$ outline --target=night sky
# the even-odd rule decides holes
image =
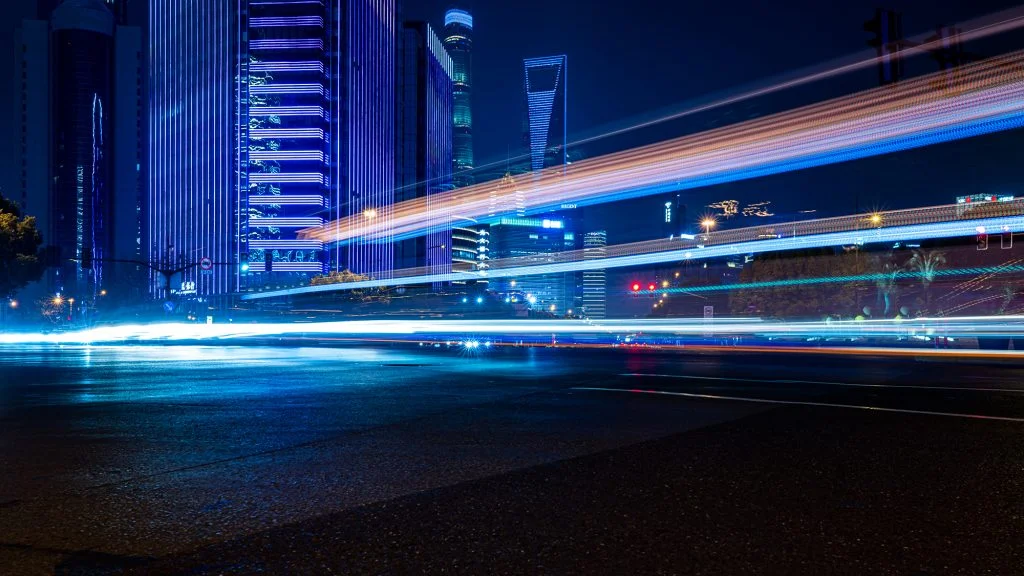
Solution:
[[[570,139],[623,127],[667,111],[683,109],[704,97],[736,93],[743,86],[768,83],[773,77],[844,56],[868,51],[862,23],[873,15],[875,0],[760,2],[673,2],[653,0],[610,1],[508,0],[478,0],[454,4],[448,0],[408,0],[403,7],[405,19],[426,19],[440,29],[445,9],[458,5],[474,14],[474,132],[477,163],[503,162],[508,154],[522,152],[522,58],[565,53],[568,57],[568,119]],[[828,213],[848,213],[856,208],[895,208],[951,202],[955,195],[978,192],[1024,193],[1024,179],[1016,168],[1022,134],[1014,132],[856,162],[686,192],[691,215],[694,220],[711,200],[774,201],[778,213],[813,208]],[[689,133],[876,86],[875,70],[867,70],[809,88],[680,121],[581,148],[584,156]],[[928,32],[938,24],[962,21],[1013,6],[1009,1],[907,0],[888,4],[903,13],[906,36]],[[610,242],[628,241],[629,224],[620,224],[621,235],[612,231],[630,215],[657,214],[657,204],[650,200],[587,212],[588,228],[608,222]],[[968,48],[987,56],[1023,46],[1019,35]],[[9,39],[16,19],[29,10],[22,7],[7,8],[3,25]],[[912,75],[932,71],[936,66],[926,57],[919,57],[908,66]],[[10,41],[0,64],[12,77]],[[5,133],[13,135],[11,114],[3,115]],[[10,163],[11,143],[5,142],[0,158]],[[11,111],[10,96],[4,93],[0,104]],[[4,185],[14,172],[5,166]]]

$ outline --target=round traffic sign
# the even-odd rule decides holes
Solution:
[[[213,263],[211,259],[207,257],[203,257],[200,261],[200,266],[202,270],[206,271],[212,269]]]

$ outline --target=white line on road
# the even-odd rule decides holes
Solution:
[[[1024,393],[1024,389],[965,387],[916,385],[900,385],[814,381],[783,379],[765,379],[721,377],[690,375],[662,374],[649,373],[623,373],[618,376],[629,377],[643,377],[704,380],[746,382],[772,384],[801,384],[850,387],[910,389],[993,392]]]
[[[643,394],[677,396],[690,398],[735,401],[767,404],[790,405],[841,408],[909,414],[939,416],[1024,423],[1024,418],[958,413],[892,408],[872,406],[805,401],[785,400],[731,396],[655,390],[594,387],[574,387],[570,390],[635,393]]]

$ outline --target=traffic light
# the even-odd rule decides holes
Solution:
[[[887,9],[877,9],[874,18],[864,23],[864,30],[871,33],[874,37],[867,41],[868,45],[874,47],[879,58],[878,67],[880,85],[887,85],[897,82],[903,74],[902,59],[899,52],[903,44],[902,14]]]
[[[265,250],[264,253],[265,272],[272,272],[273,264],[273,253],[269,250]]]
[[[647,288],[648,290],[648,297],[652,299],[655,298],[655,290],[657,289],[657,285],[654,283],[650,283]]]
[[[637,297],[639,292],[641,288],[641,286],[639,282],[633,282],[630,287],[633,297]]]
[[[977,245],[977,250],[982,251],[988,249],[988,234],[984,232],[979,232],[976,237]]]

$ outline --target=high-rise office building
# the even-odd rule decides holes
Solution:
[[[531,169],[536,170],[552,166],[565,165],[567,160],[567,56],[562,55],[549,57],[524,59],[524,71],[526,102],[527,109],[524,136],[529,150]]]
[[[254,289],[269,282],[288,283],[334,268],[383,278],[393,269],[394,247],[390,234],[335,246],[300,238],[298,232],[354,213],[385,223],[390,222],[395,178],[396,0],[349,0],[339,3],[239,0],[154,0],[150,8],[152,87],[152,132],[150,192],[153,206],[150,222],[156,261],[209,258],[213,263],[212,272],[189,267],[180,279],[183,287],[200,295]]]
[[[142,57],[141,30],[120,24],[110,8],[119,9],[124,3],[98,0],[67,0],[52,8],[44,20],[25,20],[16,34],[16,105],[21,132],[16,149],[21,162],[20,199],[28,214],[36,216],[45,244],[56,248],[61,264],[47,272],[46,289],[65,294],[84,302],[105,289],[122,298],[141,294],[141,265],[120,261],[141,259],[141,73]]]
[[[490,225],[491,241],[490,247],[494,258],[525,258],[524,262],[546,262],[549,254],[574,249],[576,237],[563,220],[544,218],[526,218],[509,216],[500,218]],[[514,298],[526,301],[533,309],[561,316],[566,314],[573,307],[575,300],[575,285],[573,273],[553,273],[501,279],[490,281],[497,291]]]
[[[606,317],[606,299],[607,282],[605,268],[582,271],[582,312],[584,317],[596,319],[602,319]],[[593,260],[606,258],[607,252],[607,232],[602,230],[585,233],[583,240],[584,260]]]
[[[448,207],[432,201],[439,193],[452,189],[452,61],[432,28],[424,22],[407,22],[403,24],[399,64],[400,89],[398,163],[399,179],[395,202],[425,197],[427,213],[446,211]],[[451,214],[441,214],[448,226],[430,231],[428,235],[396,242],[396,268],[425,267],[431,275],[451,272],[455,255],[451,227]]]
[[[453,184],[457,187],[473,184],[474,180],[470,172],[474,166],[471,95],[472,77],[472,46],[473,18],[466,10],[452,9],[445,12],[444,45],[453,62],[453,121],[454,125],[453,144],[453,159],[454,165]]]

